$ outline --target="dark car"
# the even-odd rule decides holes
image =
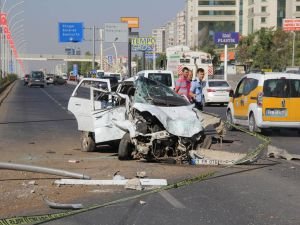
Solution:
[[[45,85],[44,74],[42,71],[33,71],[30,76],[28,84],[28,87],[37,86],[42,87],[40,88],[44,88]]]
[[[28,85],[29,79],[30,79],[30,75],[28,74],[27,73],[24,77],[24,85]]]
[[[66,85],[67,83],[67,79],[66,81],[63,77],[59,76],[54,76],[53,83],[55,85]]]

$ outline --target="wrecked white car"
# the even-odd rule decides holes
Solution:
[[[142,77],[136,78],[132,78],[121,83],[115,91],[110,87],[109,80],[95,79],[83,79],[74,90],[69,102],[68,108],[75,116],[78,123],[78,129],[82,131],[81,144],[82,151],[94,151],[96,144],[119,143],[118,151],[119,159],[122,160],[144,158],[149,160],[166,158],[171,157],[177,160],[189,160],[189,151],[197,149],[201,147],[206,148],[211,144],[205,139],[204,130],[202,119],[202,113],[186,100],[159,82]],[[220,122],[219,118],[216,123]]]

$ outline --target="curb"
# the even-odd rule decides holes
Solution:
[[[6,83],[4,86],[0,87],[0,107],[1,105],[6,98],[9,94],[14,86],[15,82],[16,81],[11,81],[13,82]],[[6,91],[7,87],[8,89],[10,86],[10,89],[6,92],[8,93],[4,93]],[[3,95],[2,97],[1,95],[3,92],[4,94]]]

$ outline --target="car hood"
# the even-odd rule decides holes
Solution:
[[[203,131],[203,127],[195,111],[193,111],[194,105],[183,106],[177,107],[161,107],[153,105],[140,103],[134,103],[133,108],[134,108],[141,112],[148,112],[152,115],[156,117],[170,134],[182,137],[191,137],[200,132]]]

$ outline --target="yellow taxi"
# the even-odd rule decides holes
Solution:
[[[300,74],[278,73],[254,74],[246,74],[239,82],[235,91],[230,94],[231,98],[227,108],[227,121],[237,125],[247,126],[251,132],[260,132],[267,128],[300,128]],[[229,130],[233,129],[232,125],[227,127]]]

